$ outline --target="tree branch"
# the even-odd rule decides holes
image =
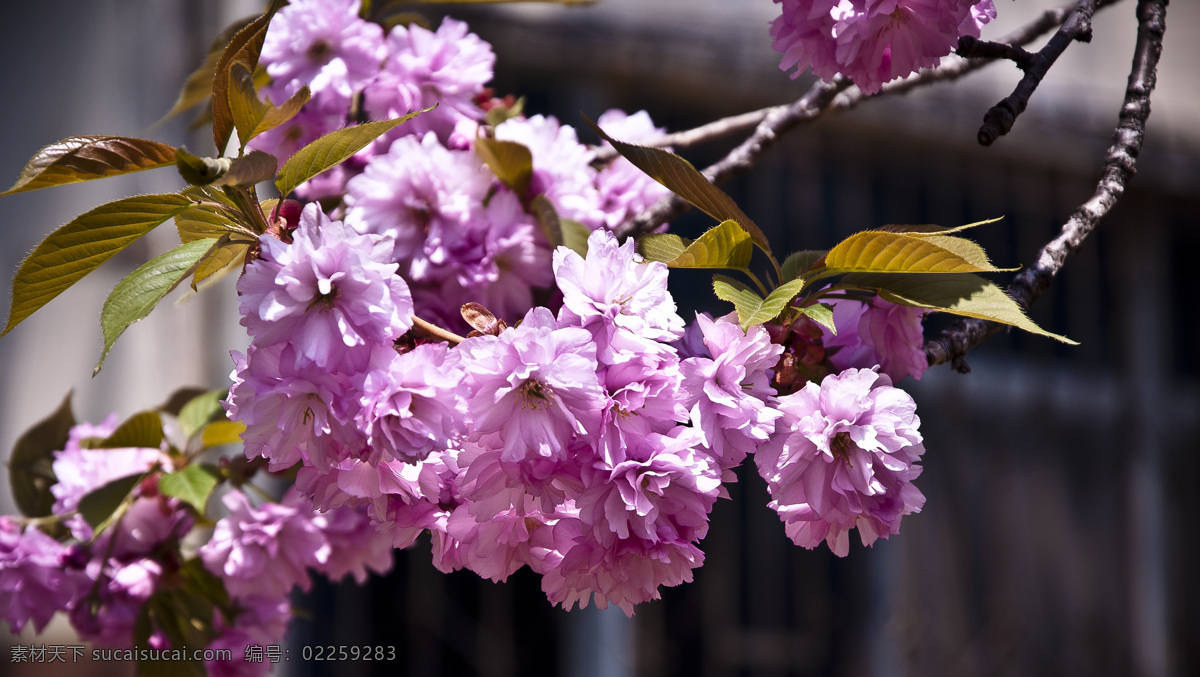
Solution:
[[[954,80],[998,60],[997,55],[974,58],[957,58],[904,79],[885,84],[879,93],[870,97],[866,96],[847,79],[839,76],[828,82],[817,80],[796,102],[766,108],[717,121],[692,129],[651,140],[643,145],[682,148],[753,128],[754,132],[723,159],[703,170],[703,174],[716,184],[746,170],[783,135],[803,123],[812,121],[825,113],[850,110],[866,99],[902,93],[937,82]],[[687,203],[676,195],[669,195],[647,210],[613,230],[617,236],[623,238],[652,231],[660,224],[671,221],[688,208]],[[1013,47],[1023,46],[1067,20],[1077,6],[1073,5],[1045,11],[1041,16],[999,40]],[[616,157],[613,149],[601,149],[596,156],[602,161]],[[1099,6],[1109,5],[1120,0],[1100,0]]]
[[[965,56],[989,56],[1012,59],[1024,72],[1024,76],[1011,94],[987,111],[977,137],[980,144],[987,146],[1010,131],[1017,117],[1026,109],[1029,99],[1051,67],[1073,41],[1090,42],[1092,34],[1091,20],[1099,0],[1079,0],[1073,12],[1041,50],[1033,54],[1023,51],[1005,53],[1004,47],[1011,49],[1011,45],[991,45],[970,40],[960,40],[959,53]]]
[[[1146,121],[1150,112],[1150,96],[1156,84],[1156,70],[1162,48],[1167,0],[1139,0],[1137,7],[1138,28],[1135,50],[1125,96],[1112,144],[1106,153],[1103,174],[1092,197],[1074,211],[1056,238],[1042,248],[1034,265],[1017,275],[1007,289],[1008,294],[1025,308],[1042,294],[1069,257],[1078,251],[1084,240],[1117,202],[1136,171],[1136,165],[1144,140]],[[969,371],[963,356],[1006,325],[974,319],[957,321],[924,346],[930,367],[949,361],[959,372]]]

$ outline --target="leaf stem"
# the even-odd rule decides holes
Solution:
[[[748,276],[758,288],[765,298],[770,292],[756,276],[747,268],[740,268],[738,270]]]

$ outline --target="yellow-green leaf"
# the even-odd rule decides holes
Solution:
[[[254,76],[244,63],[236,62],[231,65],[229,84],[229,101],[231,113],[241,146],[244,150],[247,143],[256,136],[288,121],[297,114],[310,97],[310,92],[307,86],[303,87],[280,106],[260,100],[255,87]]]
[[[612,144],[619,153],[644,172],[679,196],[719,221],[735,220],[765,252],[770,253],[770,247],[765,234],[738,206],[735,201],[717,187],[692,165],[681,157],[665,150],[631,144],[615,140],[585,116],[587,123],[605,140]]]
[[[218,420],[204,427],[201,434],[203,448],[207,448],[229,444],[241,443],[241,435],[246,429],[245,424],[239,421]]]
[[[191,505],[199,515],[204,515],[207,502],[220,478],[220,473],[218,469],[210,464],[192,463],[175,472],[163,474],[159,479],[158,487],[160,492],[164,495],[177,498]]]
[[[199,205],[175,216],[175,222],[181,243],[187,243],[197,240],[218,238],[226,234],[238,233],[250,236],[250,231],[245,225],[235,223],[235,214],[221,206],[215,205]]]
[[[1075,341],[1044,330],[1028,318],[1021,306],[996,285],[974,274],[961,273],[957,274],[907,274],[901,275],[861,274],[845,275],[840,284],[876,292],[885,299],[900,304],[933,309],[958,315],[993,321],[1017,327],[1033,333],[1075,345]]]
[[[158,225],[195,205],[189,198],[175,193],[129,197],[94,208],[51,233],[22,263],[13,281],[11,306],[7,325],[2,335],[103,263]]]
[[[480,137],[475,140],[474,148],[476,153],[488,166],[502,183],[511,189],[519,196],[525,196],[529,188],[532,177],[533,167],[532,154],[526,146],[519,142]]]
[[[399,118],[365,123],[344,128],[326,134],[302,148],[281,167],[276,178],[276,185],[281,195],[285,197],[301,184],[319,174],[339,164],[386,132],[422,113],[432,109],[432,107]]]
[[[193,290],[197,290],[197,285],[207,280],[215,280],[236,267],[240,262],[244,261],[251,244],[243,240],[233,240],[226,238],[216,244],[203,256],[194,269],[192,285]]]
[[[672,260],[667,262],[668,267],[683,268],[712,268],[745,269],[749,264],[754,249],[749,235],[735,220],[727,220],[707,231],[691,243]]]
[[[588,250],[588,241],[591,231],[583,224],[577,221],[566,219],[560,219],[559,222],[561,228],[562,238],[562,244],[581,256],[586,257]]]
[[[954,227],[943,227],[931,224],[907,225],[889,224],[876,229],[881,231],[905,233],[916,235],[948,235],[975,227],[1000,221],[1002,217],[998,217]]]
[[[546,237],[552,249],[563,244],[562,228],[557,211],[549,199],[544,194],[535,196],[530,204],[530,208],[541,230]]]
[[[831,332],[836,336],[837,332],[833,316],[833,310],[830,305],[822,303],[815,303],[815,304],[799,308],[800,312]]]
[[[0,195],[5,195],[65,184],[120,175],[168,165],[174,163],[176,149],[170,145],[143,139],[115,136],[75,136],[41,148],[26,164],[13,186]]]
[[[978,245],[968,240],[946,235],[918,235],[875,230],[860,232],[845,239],[830,250],[825,257],[823,275],[847,273],[958,273],[995,272],[1003,270],[992,266]]]
[[[105,302],[100,316],[105,345],[93,373],[98,373],[109,351],[117,339],[130,324],[147,316],[162,298],[185,278],[204,254],[212,249],[217,239],[200,239],[183,244],[149,261],[136,269],[118,283]]]
[[[674,260],[690,245],[692,241],[672,233],[648,233],[637,238],[637,250],[644,258],[650,261],[667,262]]]
[[[178,415],[180,428],[185,438],[189,438],[206,425],[224,416],[224,410],[219,401],[228,395],[228,390],[214,389],[193,398],[183,406]]]
[[[55,498],[49,488],[57,482],[52,465],[55,452],[63,450],[68,440],[70,428],[76,425],[69,392],[54,412],[22,434],[15,443],[8,465],[12,494],[17,508],[24,515],[30,517],[42,517],[50,515]]]
[[[730,278],[717,275],[713,281],[714,292],[720,299],[734,303],[743,332],[751,325],[761,324],[775,319],[788,307],[804,286],[804,280],[800,278],[784,284],[774,290],[764,299],[746,285]]]

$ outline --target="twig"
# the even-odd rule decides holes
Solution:
[[[700,127],[655,139],[643,144],[657,147],[669,145],[678,148],[736,133],[754,127],[754,133],[724,158],[702,171],[711,181],[718,183],[750,168],[762,154],[787,132],[826,113],[851,109],[866,99],[902,93],[937,82],[954,80],[995,61],[997,57],[955,58],[936,68],[926,70],[905,79],[886,83],[878,94],[868,97],[846,79],[839,76],[830,82],[816,81],[796,102],[766,108],[713,122]],[[615,233],[622,238],[649,232],[659,225],[675,218],[687,209],[687,203],[677,196],[669,195],[641,214],[616,228]],[[1048,10],[1034,20],[999,40],[1018,48],[1066,21],[1076,7],[1072,5]],[[612,157],[608,148],[597,153],[600,159]],[[1099,6],[1109,5],[1120,0],[1100,0]]]
[[[412,318],[414,326],[420,330],[428,334],[447,341],[453,344],[458,344],[465,340],[465,338],[431,323],[413,314]]]
[[[1003,46],[994,46],[976,41],[960,40],[959,53],[965,56],[989,56],[1013,59],[1025,74],[1011,93],[987,111],[977,137],[980,144],[987,146],[1010,131],[1017,117],[1026,109],[1029,99],[1054,63],[1073,41],[1090,42],[1092,34],[1091,20],[1099,0],[1079,0],[1073,12],[1041,50],[1031,54],[1022,50],[1018,53],[1004,53]]]
[[[1034,265],[1017,275],[1007,289],[1008,294],[1025,308],[1047,289],[1053,276],[1062,268],[1066,260],[1078,250],[1087,236],[1118,201],[1134,174],[1144,139],[1146,121],[1150,112],[1150,96],[1156,84],[1156,70],[1162,48],[1167,0],[1139,0],[1137,7],[1138,28],[1135,50],[1125,96],[1112,144],[1106,153],[1103,174],[1092,197],[1074,211],[1056,238],[1042,248]],[[930,366],[950,361],[959,372],[969,371],[963,356],[1006,325],[974,319],[957,321],[923,347]]]

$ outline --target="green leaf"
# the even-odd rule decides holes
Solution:
[[[241,63],[249,72],[254,72],[271,18],[283,3],[279,0],[274,0],[265,12],[236,33],[231,39],[218,60],[213,72],[212,89],[212,102],[213,136],[217,153],[223,153],[235,128],[230,103],[230,77],[232,66],[236,63]]]
[[[76,422],[72,411],[71,400],[72,394],[69,392],[54,412],[22,434],[15,443],[8,464],[10,483],[15,504],[22,514],[28,517],[42,517],[50,515],[55,499],[49,488],[57,482],[52,466],[55,452],[63,450],[67,443],[70,429]]]
[[[563,232],[557,211],[545,194],[535,196],[530,204],[530,208],[541,230],[546,237],[552,249],[556,248],[563,244]]]
[[[691,243],[672,260],[667,262],[668,267],[681,268],[713,268],[744,269],[748,267],[753,251],[753,246],[748,233],[734,220],[726,220],[703,234]]]
[[[208,448],[230,444],[236,444],[241,443],[241,436],[246,428],[245,424],[239,421],[218,420],[204,427],[201,434],[203,448]]]
[[[298,151],[280,168],[275,182],[281,196],[286,197],[299,185],[319,174],[339,164],[388,131],[422,113],[434,109],[430,107],[398,118],[360,124],[333,131],[315,140]]]
[[[77,510],[94,530],[99,531],[100,526],[109,520],[129,495],[150,473],[137,473],[113,480],[83,496],[79,501]]]
[[[174,391],[163,404],[159,405],[156,409],[163,412],[177,417],[187,403],[194,399],[203,395],[208,392],[205,388],[190,387],[182,387]]]
[[[97,207],[51,233],[22,263],[13,281],[11,307],[7,325],[1,336],[76,282],[159,224],[194,206],[189,198],[174,194],[129,197]]]
[[[831,332],[833,335],[837,335],[836,327],[834,322],[832,306],[824,303],[817,303],[812,305],[799,308],[800,312]]]
[[[138,413],[125,420],[106,438],[95,440],[85,446],[89,448],[160,448],[164,437],[162,426],[162,420],[160,414],[154,410],[147,410]]]
[[[173,164],[176,150],[173,146],[143,139],[115,136],[75,136],[41,148],[26,164],[14,185],[0,196],[54,186],[120,175]]]
[[[179,423],[185,438],[190,438],[203,427],[217,419],[224,418],[225,413],[220,401],[228,395],[228,390],[214,389],[193,398],[183,406],[178,415]]]
[[[191,505],[199,515],[204,516],[207,502],[220,478],[220,472],[215,466],[208,464],[192,463],[175,472],[164,474],[160,477],[158,487],[161,494],[177,498]]]
[[[118,338],[129,325],[147,316],[162,298],[185,278],[204,254],[212,249],[217,239],[203,239],[185,243],[149,261],[136,269],[118,283],[109,295],[102,308],[101,323],[105,344],[93,375],[99,372],[108,353]]]
[[[231,113],[241,146],[244,150],[248,141],[260,134],[286,122],[296,115],[311,96],[308,86],[304,86],[281,105],[277,107],[271,102],[265,102],[259,99],[255,86],[253,73],[242,63],[236,62],[231,65],[229,80],[229,103]]]
[[[185,244],[192,241],[218,238],[226,234],[235,233],[251,236],[251,232],[246,224],[238,223],[235,219],[235,215],[222,206],[213,204],[203,204],[190,209],[175,216],[175,223],[181,242]]]
[[[480,137],[475,140],[474,148],[476,153],[502,182],[522,198],[528,191],[532,177],[533,167],[532,154],[526,146],[519,142]]]
[[[506,102],[512,99],[502,101],[497,105],[493,105],[487,112],[484,120],[485,124],[493,128],[510,119],[519,118],[524,115],[525,97],[521,96],[512,101],[511,106]]]
[[[224,610],[232,610],[232,604],[222,579],[210,572],[199,557],[193,557],[184,561],[181,569],[182,585],[184,591],[194,596],[212,601],[218,607]]]
[[[782,281],[789,281],[797,277],[806,272],[815,265],[828,252],[825,250],[807,250],[795,252],[787,257],[781,266]]]
[[[666,263],[675,260],[693,241],[671,233],[648,233],[637,238],[637,251],[647,260]]]
[[[840,282],[844,285],[874,291],[887,300],[900,304],[933,309],[954,314],[1002,323],[1077,346],[1075,341],[1042,329],[1027,317],[1021,306],[996,285],[974,274],[961,273],[957,274],[910,274],[898,275],[860,274],[846,275]]]
[[[212,601],[183,589],[164,586],[150,597],[142,606],[136,625],[139,632],[147,632],[147,637],[159,630],[166,637],[168,644],[174,648],[207,646],[215,636]],[[198,660],[139,660],[136,665],[136,677],[205,677],[207,673],[204,664]]]
[[[752,325],[765,323],[777,317],[788,307],[804,286],[804,279],[796,279],[782,285],[771,292],[765,299],[761,297],[747,285],[727,277],[718,275],[713,280],[714,293],[721,299],[733,303],[737,311],[741,328],[745,331]]]
[[[964,273],[1003,271],[990,264],[978,245],[968,240],[951,236],[937,235],[919,235],[881,231],[860,232],[847,238],[835,246],[826,254],[823,275],[847,273]]]
[[[562,236],[562,244],[581,256],[586,257],[588,250],[588,241],[591,231],[583,224],[577,221],[566,219],[559,219]]]
[[[715,275],[713,281],[713,292],[720,299],[732,303],[737,311],[739,318],[747,317],[753,314],[755,310],[761,307],[763,299],[758,293],[742,282],[723,275]]]
[[[765,234],[738,206],[735,201],[717,187],[692,165],[681,157],[661,149],[630,144],[615,140],[585,116],[585,120],[600,137],[612,144],[619,153],[644,172],[679,196],[719,221],[735,220],[765,252],[770,253],[770,247]]]

